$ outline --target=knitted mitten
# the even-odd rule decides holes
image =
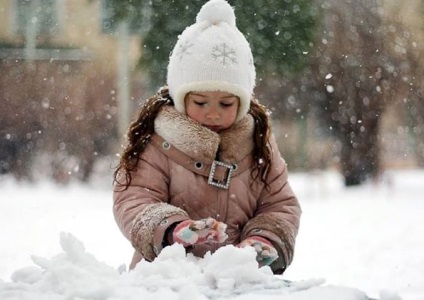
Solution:
[[[196,244],[200,244],[208,242],[217,243],[221,243],[225,241],[228,236],[225,232],[227,225],[212,218],[204,218],[206,219],[194,220],[187,220],[180,223],[176,226],[173,232],[173,241],[182,245],[187,246]]]
[[[242,241],[237,247],[244,247],[249,246],[253,247],[256,251],[257,255],[256,259],[260,266],[269,265],[278,258],[278,252],[274,247],[271,242],[262,237],[258,236],[250,236]]]

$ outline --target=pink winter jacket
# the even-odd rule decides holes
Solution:
[[[274,273],[281,274],[292,261],[301,212],[298,201],[289,184],[286,164],[281,157],[273,136],[270,142],[272,153],[272,165],[266,178],[268,190],[260,180],[255,180],[251,177],[254,123],[253,118],[249,115],[225,131],[218,134],[200,125],[178,112],[171,106],[165,106],[155,120],[155,132],[150,143],[142,154],[136,170],[132,174],[132,183],[127,189],[118,182],[125,183],[123,175],[119,176],[114,188],[114,214],[118,225],[123,233],[131,242],[136,251],[129,268],[133,268],[142,258],[151,261],[162,251],[165,231],[173,223],[188,219],[197,219],[212,217],[227,224],[228,239],[222,244],[207,244],[197,245],[190,250],[194,255],[202,257],[208,251],[214,252],[217,248],[227,244],[235,245],[250,235],[261,236],[271,241],[279,252],[279,259],[272,263],[271,267]],[[234,166],[231,176],[227,176],[230,168],[214,163],[215,170],[211,176],[214,185],[208,183],[212,165],[218,156],[220,161]],[[223,188],[228,183],[228,188]]]

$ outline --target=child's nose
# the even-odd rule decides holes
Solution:
[[[212,120],[216,120],[220,118],[220,115],[218,109],[214,108],[210,108],[210,111],[209,109],[207,117]]]

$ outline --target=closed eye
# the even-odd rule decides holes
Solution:
[[[220,103],[222,107],[228,108],[226,107],[232,107],[234,104],[234,102],[230,103]]]
[[[204,106],[206,103],[207,102],[199,101],[194,100],[193,102],[197,105],[200,106]]]

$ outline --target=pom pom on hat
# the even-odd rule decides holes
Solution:
[[[196,21],[198,23],[205,21],[209,21],[212,24],[217,24],[221,22],[225,22],[232,26],[236,27],[236,23],[234,11],[231,7],[226,1],[222,0],[211,0],[204,5],[199,12],[197,16]]]
[[[236,121],[241,120],[248,112],[255,84],[256,76],[251,49],[243,34],[237,29],[234,9],[224,0],[209,0],[200,10],[196,18],[196,23],[186,28],[179,37],[170,57],[168,68],[167,83],[177,111],[185,114],[185,107],[184,98],[187,93],[193,91],[225,91],[240,97],[240,105]]]

